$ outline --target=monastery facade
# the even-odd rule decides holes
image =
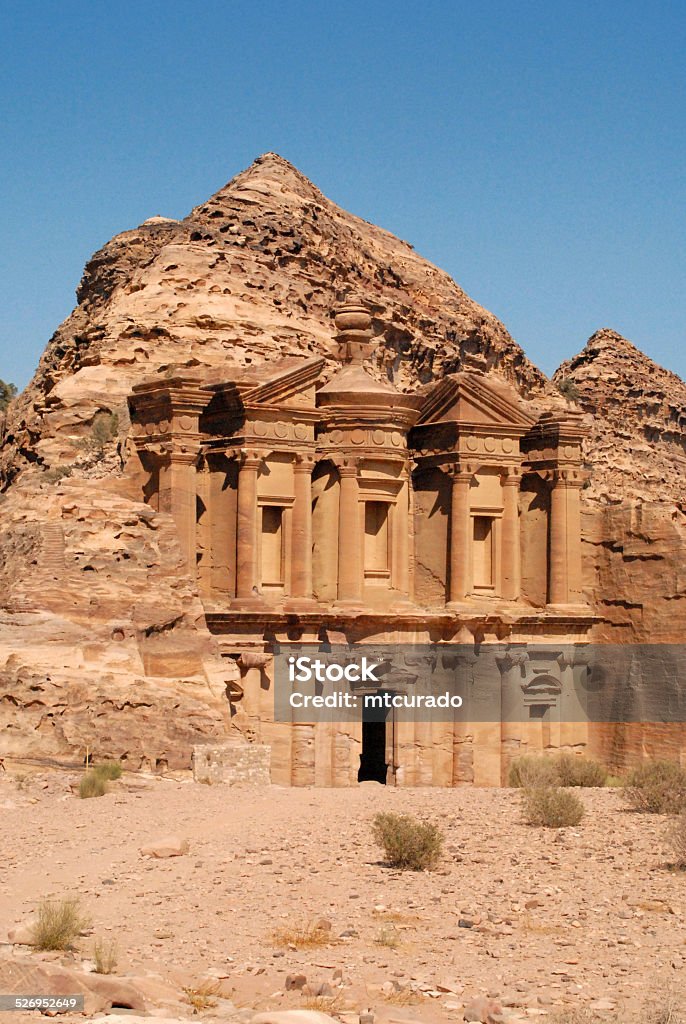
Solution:
[[[237,722],[248,739],[271,748],[271,779],[276,784],[346,786],[367,778],[399,785],[501,784],[512,756],[549,747],[581,748],[589,742],[587,725],[560,721],[560,698],[576,670],[569,644],[582,653],[593,619],[582,593],[580,491],[583,484],[581,415],[575,411],[534,413],[499,376],[472,367],[406,394],[372,376],[363,365],[371,350],[371,316],[363,304],[350,302],[335,313],[339,366],[335,373],[323,358],[292,357],[257,369],[228,366],[219,381],[188,373],[136,386],[129,402],[145,501],[174,518],[188,571],[196,576],[209,627],[220,642],[223,655],[238,662],[242,679],[228,693]],[[501,644],[502,705],[518,702],[517,722],[396,722],[393,711],[380,724],[274,721],[273,654],[298,644],[433,644],[458,654],[486,644]]]

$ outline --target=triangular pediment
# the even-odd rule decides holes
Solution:
[[[315,388],[325,363],[323,358],[285,360],[269,370],[265,367],[265,376],[262,381],[243,395],[244,404],[252,406],[256,405],[301,408],[313,408],[315,404]]]
[[[504,383],[493,382],[481,374],[462,372],[445,377],[428,393],[417,425],[425,425],[452,422],[474,425],[505,427],[509,426],[516,429],[528,429],[535,420],[523,408],[514,390]]]

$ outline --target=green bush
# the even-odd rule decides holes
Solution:
[[[555,759],[559,785],[566,787],[601,787],[605,785],[608,775],[606,768],[598,762],[580,755],[568,753],[561,753]]]
[[[512,761],[509,767],[508,781],[511,787],[520,788],[526,788],[557,785],[558,776],[553,758],[545,755],[524,755]]]
[[[93,767],[92,771],[103,779],[109,781],[113,781],[122,777],[122,768],[119,762],[115,761],[107,761]]]
[[[659,760],[645,763],[630,771],[623,789],[623,797],[634,810],[645,813],[678,814],[686,809],[686,770],[675,762]]]
[[[529,824],[553,828],[578,825],[584,814],[584,805],[577,795],[566,789],[544,786],[524,790],[523,796],[523,807],[525,819]]]
[[[85,773],[80,782],[79,787],[79,795],[81,799],[91,798],[104,796],[107,790],[106,779],[94,770]]]
[[[78,899],[69,899],[60,901],[44,901],[38,906],[37,919],[32,929],[32,945],[39,950],[65,950],[69,949],[82,930],[89,926],[89,921],[81,912]]]
[[[378,813],[372,821],[372,831],[376,843],[383,848],[388,865],[405,870],[430,870],[436,866],[440,858],[443,845],[443,836],[439,828],[434,824],[416,819],[408,815],[389,813]]]

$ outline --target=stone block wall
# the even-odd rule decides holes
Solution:
[[[234,744],[194,746],[192,760],[194,781],[206,784],[251,785],[270,785],[271,747],[260,744]]]

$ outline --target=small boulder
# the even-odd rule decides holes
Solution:
[[[464,1009],[463,1015],[463,1019],[468,1022],[478,1022],[478,1024],[501,1024],[505,1019],[502,1005],[496,1000],[487,996],[478,996],[467,1003]]]
[[[155,840],[140,848],[140,852],[143,856],[161,859],[185,855],[189,852],[189,841],[177,835],[170,835]]]

